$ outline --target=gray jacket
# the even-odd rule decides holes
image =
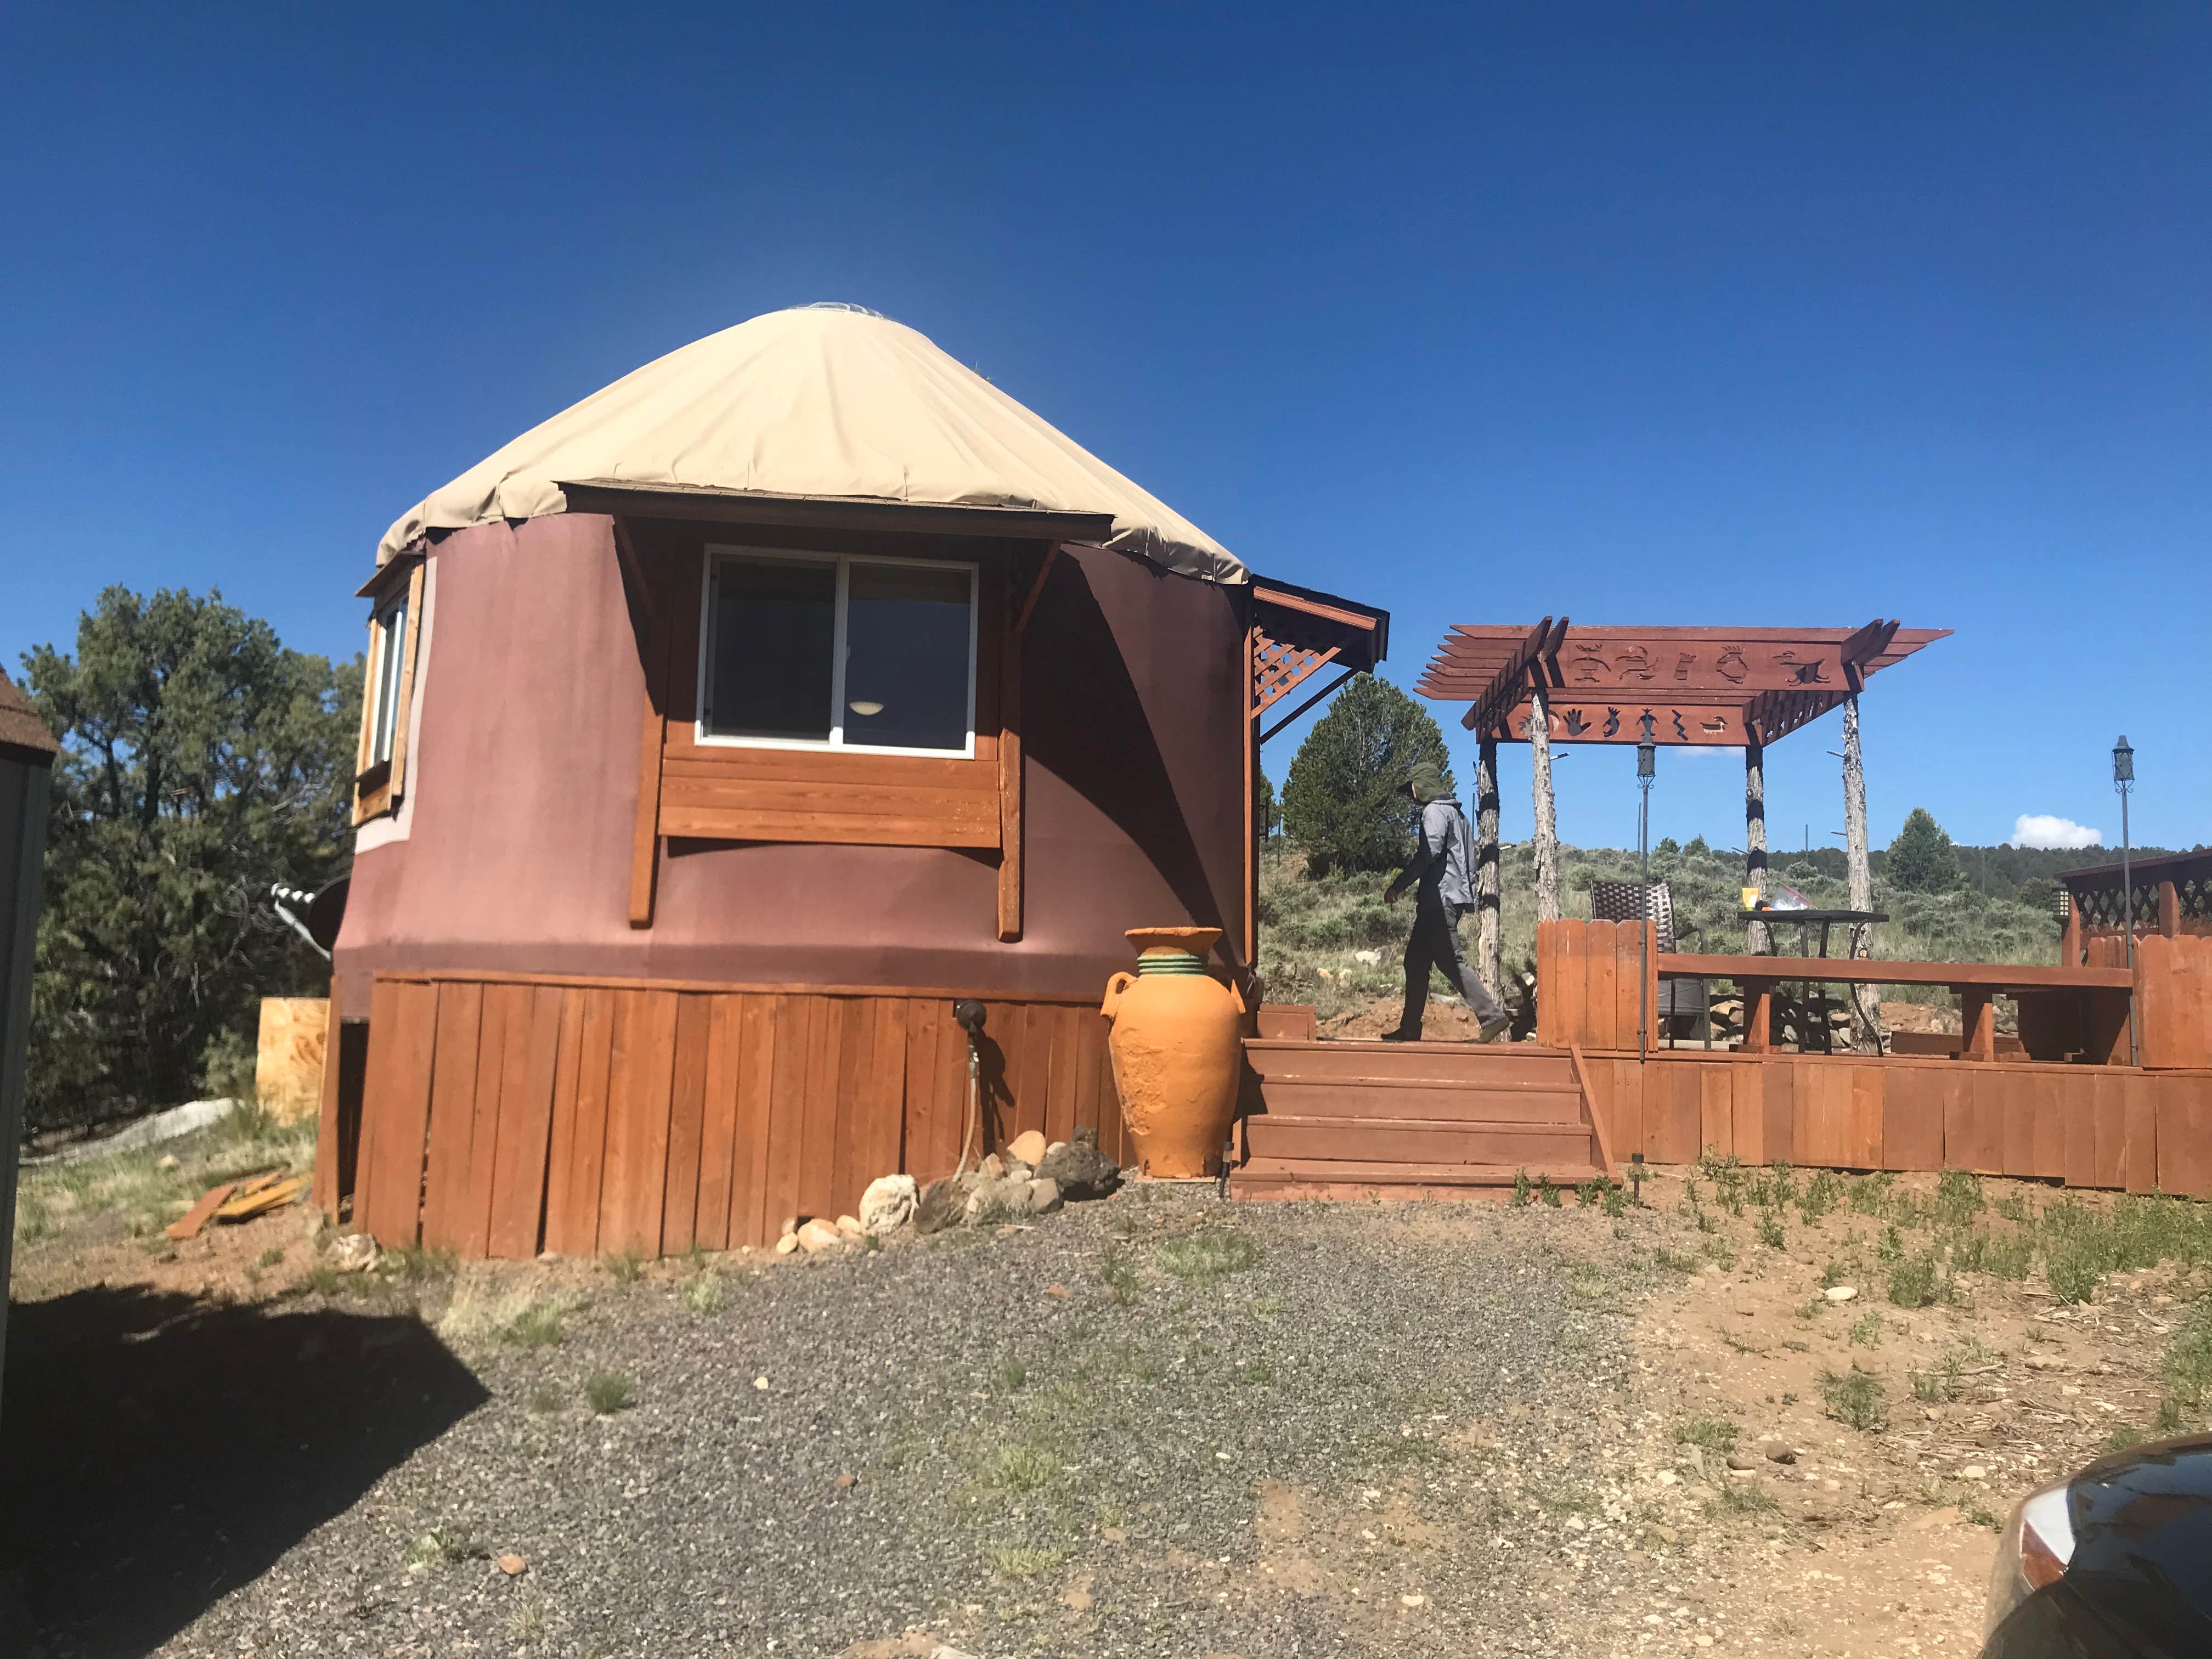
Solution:
[[[1424,895],[1432,890],[1445,904],[1466,910],[1475,907],[1475,853],[1472,829],[1456,798],[1443,795],[1426,803],[1421,810],[1417,849],[1398,878],[1403,885],[1419,884]]]

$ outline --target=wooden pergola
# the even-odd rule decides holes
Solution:
[[[1846,836],[1852,908],[1865,910],[1871,900],[1856,702],[1867,679],[1950,633],[1876,619],[1857,628],[1573,627],[1565,615],[1531,625],[1455,625],[1438,647],[1416,689],[1430,699],[1468,703],[1461,724],[1480,738],[1477,811],[1481,973],[1494,988],[1502,979],[1498,919],[1497,744],[1526,741],[1532,754],[1538,919],[1557,921],[1556,820],[1549,763],[1553,742],[1741,748],[1746,755],[1746,884],[1768,893],[1764,810],[1764,747],[1839,707],[1843,708]]]

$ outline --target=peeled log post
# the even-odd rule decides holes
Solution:
[[[1746,772],[1746,884],[1762,899],[1768,896],[1767,847],[1764,802],[1763,746],[1754,735],[1748,735],[1744,752]],[[1762,954],[1771,949],[1768,930],[1763,922],[1747,923],[1746,948],[1750,954]]]
[[[1476,883],[1479,948],[1478,973],[1493,994],[1503,997],[1500,854],[1500,804],[1497,770],[1497,742],[1487,738],[1480,744],[1476,792]]]
[[[1849,905],[1853,910],[1869,911],[1873,907],[1857,694],[1850,694],[1844,702],[1843,759]],[[1855,984],[1850,988],[1855,1047],[1863,1052],[1881,1054],[1886,1046],[1880,1019],[1877,987]],[[1860,958],[1871,958],[1872,924],[1860,924],[1852,930],[1851,956]]]
[[[1533,689],[1527,732],[1532,758],[1532,788],[1535,823],[1532,837],[1537,919],[1540,923],[1560,920],[1558,886],[1556,819],[1548,736],[1548,697],[1541,686]]]

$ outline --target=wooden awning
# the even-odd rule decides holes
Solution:
[[[1334,692],[1355,673],[1371,672],[1387,653],[1389,612],[1341,597],[1255,575],[1252,586],[1254,612],[1249,720],[1267,719],[1262,741]],[[1323,686],[1283,711],[1279,707],[1316,674],[1330,667],[1337,671]]]
[[[1455,625],[1441,642],[1415,690],[1432,700],[1468,702],[1462,725],[1488,739],[1525,742],[1532,690],[1546,690],[1553,742],[1633,744],[1644,739],[1666,746],[1735,746],[1769,744],[1810,722],[1863,688],[1865,679],[1951,633],[1948,629],[1909,629],[1878,618],[1857,629],[1786,628],[1577,627],[1564,616],[1528,625]]]

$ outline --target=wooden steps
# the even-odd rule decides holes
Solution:
[[[1402,1195],[1504,1196],[1522,1173],[1565,1187],[1607,1175],[1604,1155],[1571,1052],[1532,1046],[1252,1039],[1245,1046],[1251,1077],[1229,1183],[1231,1196],[1253,1198],[1363,1196],[1385,1191]]]

